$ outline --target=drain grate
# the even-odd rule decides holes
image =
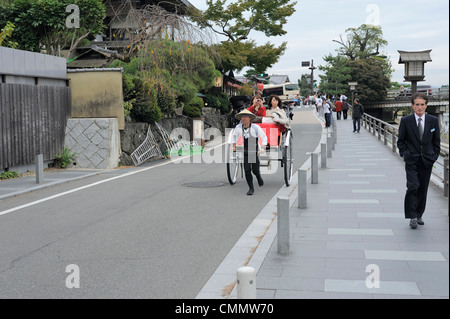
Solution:
[[[221,187],[227,184],[223,182],[209,181],[205,181],[203,182],[196,182],[184,184],[181,186],[196,188],[204,188],[217,187]]]

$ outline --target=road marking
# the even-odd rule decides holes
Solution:
[[[324,287],[324,291],[329,292],[361,293],[375,294],[398,295],[410,295],[421,296],[420,290],[418,288],[416,282],[406,282],[384,281],[380,281],[380,288],[368,288],[366,282],[361,280],[347,280],[329,279],[325,279]]]
[[[327,233],[330,235],[358,235],[365,236],[363,235],[372,236],[394,236],[392,229],[369,229],[349,228],[328,228]]]
[[[191,155],[186,155],[186,156],[175,159],[170,160],[170,161],[159,164],[138,170],[104,180],[100,181],[87,185],[54,195],[38,200],[22,205],[9,209],[0,212],[0,216],[8,214],[19,210],[39,204],[48,201],[67,195],[73,193],[86,189],[108,182],[126,177],[139,173],[144,172],[156,168],[180,161],[182,161],[187,158],[191,157]],[[223,143],[208,150],[210,151],[216,148],[221,147],[227,143]]]
[[[445,262],[446,260],[444,256],[439,252],[417,251],[401,251],[379,250],[364,250],[365,258],[368,259],[396,260],[409,261],[434,261]]]
[[[329,199],[329,203],[332,204],[379,204],[379,202],[378,200],[366,199]]]

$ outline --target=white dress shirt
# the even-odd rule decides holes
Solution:
[[[421,117],[419,117],[416,113],[415,116],[417,127],[419,123],[418,119],[421,118],[422,120],[421,124],[422,123],[423,130],[425,130],[425,118],[426,118],[425,114]]]

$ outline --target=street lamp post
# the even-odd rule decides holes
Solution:
[[[432,61],[430,55],[431,50],[410,52],[406,51],[402,51],[398,50],[400,55],[399,64],[405,64],[405,74],[404,78],[406,82],[411,82],[411,94],[417,93],[417,82],[424,81],[424,63]]]
[[[356,89],[356,87],[358,84],[358,82],[348,82],[348,84],[350,87],[350,89],[352,93],[352,111],[353,109],[354,97],[354,93]]]
[[[311,71],[311,84],[310,82],[311,95],[314,95],[314,70],[318,68],[314,67],[313,60],[312,58],[311,63],[308,61],[303,61],[302,63],[302,67],[309,67],[309,68]]]

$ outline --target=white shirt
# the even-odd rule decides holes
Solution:
[[[329,104],[325,102],[323,105],[324,111],[324,113],[330,113],[330,106]]]
[[[321,98],[317,98],[316,101],[317,106],[320,106],[318,107],[322,106],[323,102]]]
[[[259,137],[262,141],[262,145],[267,145],[267,137],[266,135],[259,125],[252,123],[251,124],[250,128],[248,129],[248,133],[245,131],[243,129],[242,123],[239,123],[234,130],[233,138],[232,142],[235,143],[239,142],[238,141],[240,135],[244,138],[249,138],[247,137],[249,136],[245,137],[246,133],[252,135],[250,136],[255,138]],[[244,132],[244,136],[243,135]]]
[[[421,124],[422,122],[422,127],[424,130],[425,126],[425,116],[426,118],[425,114],[421,117],[422,119]],[[421,118],[416,114],[414,114],[415,116],[417,127],[419,123],[418,119]]]

